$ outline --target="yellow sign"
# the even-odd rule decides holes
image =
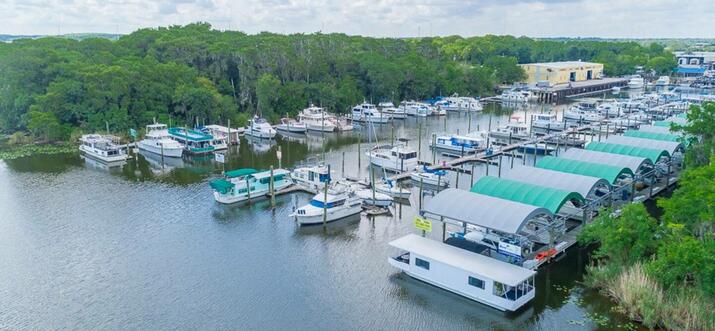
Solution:
[[[432,230],[432,225],[431,221],[428,220],[418,216],[416,216],[414,220],[414,224],[417,229],[420,229],[427,232],[431,232]]]

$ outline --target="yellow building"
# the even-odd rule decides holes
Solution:
[[[526,82],[530,84],[544,84],[548,82],[550,86],[569,83],[601,78],[603,71],[603,64],[577,61],[566,61],[564,62],[534,63],[524,64],[520,64],[527,76]]]

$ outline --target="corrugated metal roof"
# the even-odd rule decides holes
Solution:
[[[536,167],[553,170],[601,178],[607,180],[609,183],[614,184],[620,176],[628,174],[633,175],[632,171],[628,168],[624,167],[619,167],[580,161],[550,156],[546,156],[537,162]]]
[[[583,196],[577,192],[573,192],[521,182],[514,180],[504,179],[491,176],[487,176],[479,179],[471,188],[471,192],[509,200],[539,207],[545,208],[555,214],[559,212],[560,208],[567,202],[573,200],[581,202],[585,200]]]
[[[621,154],[615,154],[608,152],[581,149],[577,148],[571,148],[561,153],[560,152],[559,157],[593,163],[604,164],[613,166],[630,168],[628,169],[635,173],[644,165],[652,165],[653,163],[646,157],[633,156]]]
[[[675,132],[671,132],[669,126],[665,127],[661,126],[645,125],[643,125],[639,127],[639,131],[648,132],[660,133],[671,134],[679,134]]]
[[[605,180],[600,178],[580,175],[545,169],[519,165],[515,165],[513,169],[505,169],[502,174],[502,178],[510,179],[532,184],[559,189],[567,191],[577,192],[584,197],[588,197],[597,187],[601,186],[610,187],[610,183]]]
[[[440,216],[461,222],[465,222],[509,234],[517,234],[527,221],[541,215],[553,217],[552,213],[547,209],[521,203],[457,189],[446,189],[438,194],[425,204],[423,212],[428,215]]]
[[[655,121],[652,123],[654,126],[665,127],[670,127],[672,122],[673,123],[681,125],[687,125],[688,122],[686,118],[674,117],[670,117],[666,119],[661,121]]]
[[[678,142],[681,137],[674,135],[667,133],[658,133],[650,132],[635,130],[627,130],[624,134],[624,136],[639,138],[666,141]]]
[[[663,157],[669,157],[670,155],[667,151],[663,150],[644,148],[628,145],[617,144],[601,142],[591,142],[586,146],[586,150],[603,152],[607,153],[625,155],[647,158],[651,163],[656,163]]]
[[[631,137],[619,136],[612,136],[608,138],[603,142],[609,143],[632,146],[651,149],[664,150],[671,156],[678,150],[683,148],[682,144],[678,142],[663,141]]]
[[[446,264],[456,268],[464,270],[472,274],[500,282],[510,286],[516,286],[534,275],[535,271],[521,267],[479,254],[472,252],[413,234],[409,234],[388,243],[390,246],[422,256],[426,258]]]

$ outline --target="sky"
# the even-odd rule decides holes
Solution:
[[[454,35],[470,36],[490,34],[504,34],[535,37],[680,38],[715,38],[715,0],[456,0],[201,0],[0,0],[0,34],[60,34],[93,32],[116,33],[129,33],[140,28],[186,24],[199,21],[211,23],[216,30],[238,30],[250,33],[265,31],[280,33],[310,33],[319,31],[383,37],[416,37]]]

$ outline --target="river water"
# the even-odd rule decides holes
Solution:
[[[226,207],[214,202],[207,180],[219,176],[224,166],[208,157],[168,161],[139,154],[122,167],[109,169],[73,154],[0,161],[0,329],[190,329],[439,330],[606,330],[622,328],[628,323],[606,298],[580,285],[587,262],[587,249],[573,247],[562,260],[540,269],[536,281],[536,298],[518,313],[504,313],[412,279],[389,266],[386,259],[395,252],[386,243],[410,232],[418,233],[411,223],[416,211],[409,203],[393,209],[392,215],[341,221],[322,227],[300,228],[288,215],[297,207],[307,202],[311,196],[301,193],[279,196],[274,210],[267,200]],[[325,159],[336,175],[368,178],[368,164],[364,156],[358,157],[358,140],[363,151],[376,142],[387,143],[394,137],[409,137],[411,147],[421,146],[421,159],[431,161],[432,155],[428,147],[431,132],[477,130],[505,123],[513,110],[490,107],[483,114],[450,113],[447,118],[409,119],[371,129],[365,128],[348,133],[279,138],[270,143],[245,140],[229,152],[226,168],[251,167],[263,169],[278,164],[276,149],[282,148],[282,167],[291,167],[310,158]],[[467,188],[473,178],[461,174],[460,188]],[[428,235],[440,240],[441,228]],[[484,176],[486,169],[479,166],[475,176]],[[526,112],[552,111],[540,106]],[[422,126],[421,143],[416,139]]]

